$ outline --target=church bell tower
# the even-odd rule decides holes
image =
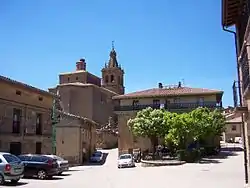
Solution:
[[[120,95],[124,94],[124,89],[125,91],[124,84],[124,71],[118,63],[117,60],[117,55],[114,46],[114,42],[112,42],[112,49],[110,53],[110,56],[108,64],[105,63],[105,67],[102,70],[102,85],[103,87],[112,91]]]

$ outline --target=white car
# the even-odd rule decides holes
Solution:
[[[131,154],[123,154],[119,156],[118,161],[118,168],[129,167],[135,167],[135,163],[133,157],[133,155]]]
[[[103,153],[101,151],[97,151],[93,153],[90,159],[91,162],[102,162],[103,160]]]
[[[62,158],[58,156],[54,155],[43,155],[49,157],[50,157],[57,160],[57,163],[59,168],[59,172],[58,174],[60,175],[64,172],[69,170],[69,164],[67,160],[65,160]]]

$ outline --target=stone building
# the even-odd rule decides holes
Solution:
[[[222,140],[226,142],[228,142],[232,140],[233,140],[234,142],[236,137],[240,137],[243,138],[242,123],[242,119],[240,115],[235,113],[234,112],[232,107],[225,108],[223,113],[226,119],[226,127],[225,131],[222,136]]]
[[[64,73],[59,74],[59,84],[55,87],[48,90],[52,92],[59,94],[61,98],[62,106],[65,112],[77,115],[83,117],[88,118],[96,122],[98,125],[100,127],[107,124],[110,117],[112,117],[115,121],[117,118],[113,111],[114,105],[112,97],[119,94],[124,94],[124,89],[123,82],[124,70],[118,65],[115,51],[113,47],[110,53],[109,63],[102,69],[102,79],[90,73],[86,70],[86,64],[85,59],[80,59],[76,64],[76,70],[72,72]]]
[[[51,153],[52,149],[52,137],[51,120],[50,113],[54,95],[48,92],[31,86],[2,76],[0,76],[0,151],[10,152],[15,154],[26,153]]]
[[[250,40],[250,18],[249,20],[250,12],[250,0],[221,0],[222,4],[222,24],[223,30],[231,34],[234,38],[233,44],[235,44],[235,50],[237,68],[237,72],[238,80],[233,82],[233,91],[235,111],[234,112],[238,115],[240,115],[243,122],[241,128],[242,126],[243,138],[244,155],[245,177],[245,183],[248,184],[249,176],[250,172],[249,167],[249,152],[250,124],[250,107],[249,109],[250,101]]]
[[[172,112],[186,112],[196,108],[200,106],[204,107],[213,108],[222,108],[222,101],[223,91],[214,90],[198,88],[193,88],[182,86],[180,82],[177,86],[168,86],[164,87],[160,82],[158,88],[155,88],[126,94],[112,97],[116,104],[115,108],[115,112],[118,116],[118,143],[119,153],[131,151],[132,149],[139,148],[143,150],[151,148],[151,143],[149,139],[145,138],[134,138],[127,125],[127,121],[131,118],[136,116],[137,111],[141,110],[147,107],[151,107],[155,109],[164,108]]]
[[[223,140],[226,142],[228,142],[232,139],[234,142],[236,137],[241,137],[242,139],[242,124],[241,117],[239,116],[237,117],[232,117],[227,119],[226,124],[226,129],[223,135],[224,136]]]
[[[59,157],[60,156],[69,161],[69,163],[74,164],[81,164],[85,161],[89,159],[90,155],[94,152],[96,143],[96,123],[89,119],[65,113],[60,113],[61,115],[61,120],[56,126],[56,153]]]

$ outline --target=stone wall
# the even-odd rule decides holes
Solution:
[[[101,131],[103,132],[99,132],[97,133],[96,146],[98,148],[108,149],[111,148],[116,148],[118,145],[118,136],[117,134],[106,131]]]
[[[68,118],[70,119],[62,120],[56,127],[56,151],[57,155],[62,157],[67,160],[72,164],[82,164],[84,159],[85,160],[88,160],[90,156],[94,151],[95,150],[96,138],[95,124],[92,124],[87,121],[83,120],[75,120]],[[86,157],[85,159],[84,158],[84,152]]]

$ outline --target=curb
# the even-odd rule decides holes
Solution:
[[[144,167],[160,166],[176,166],[185,164],[187,162],[183,161],[172,160],[164,161],[151,161],[141,160],[141,166]]]

